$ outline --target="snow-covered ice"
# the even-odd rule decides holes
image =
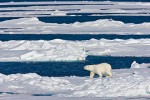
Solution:
[[[68,61],[81,60],[85,60],[86,55],[87,55],[85,51],[80,47],[76,45],[73,45],[62,40],[56,39],[57,40],[47,41],[42,40],[36,41],[16,41],[0,42],[0,53],[1,53],[0,57],[0,61]]]
[[[144,63],[140,64],[135,61],[131,64],[131,68],[150,68],[150,63]]]
[[[0,43],[0,53],[1,53],[0,57],[0,61],[76,61],[85,60],[88,55],[104,56],[108,55],[113,56],[127,56],[146,57],[150,56],[149,52],[150,48],[149,46],[150,44],[150,39],[130,39],[126,40],[118,39],[111,40],[103,39],[98,40],[94,39],[82,41],[70,41],[58,39],[53,39],[55,40],[46,41],[42,40],[34,41],[20,40],[22,41],[14,41],[16,40],[2,42],[1,40]]]
[[[104,98],[109,97],[113,98],[118,97],[128,97],[132,98],[140,96],[141,97],[149,97],[150,95],[150,89],[149,91],[150,83],[150,69],[148,68],[146,69],[143,68],[139,69],[123,69],[113,70],[113,75],[111,78],[107,78],[103,77],[104,78],[95,78],[91,79],[88,77],[78,77],[74,76],[70,77],[42,77],[34,73],[24,74],[16,74],[8,75],[0,74],[1,79],[0,80],[0,90],[4,93],[0,94],[1,98],[5,97],[21,95],[31,96],[34,94],[51,94],[51,97],[94,97],[92,98],[100,97]],[[15,94],[10,94],[10,93],[14,93]],[[136,72],[136,73],[133,72],[137,71]]]
[[[0,34],[119,34],[123,35],[126,34],[131,34],[135,35],[140,34],[140,35],[145,34],[150,34],[150,23],[148,22],[143,23],[139,24],[129,23],[124,23],[120,21],[117,21],[109,19],[102,19],[94,21],[84,22],[77,22],[69,24],[47,23],[46,23],[39,21],[39,19],[35,17],[31,17],[33,18],[22,18],[10,20],[0,22],[0,27],[1,29]]]

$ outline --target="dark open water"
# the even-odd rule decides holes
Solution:
[[[71,75],[80,76],[88,76],[89,74],[89,72],[84,70],[83,67],[86,65],[92,64],[96,64],[104,62],[111,64],[113,69],[128,68],[130,68],[131,64],[133,61],[137,61],[139,63],[150,63],[150,57],[120,57],[102,56],[88,56],[85,61],[75,62],[1,62],[0,65],[0,73],[7,74],[25,73],[36,73],[42,76],[60,76],[58,77],[65,76],[73,76]]]
[[[39,20],[46,23],[59,23],[59,24],[63,23],[67,23],[67,24],[76,22],[80,22],[93,21],[101,19],[111,19],[117,21],[121,21],[125,23],[132,23],[139,24],[145,22],[150,22],[150,17],[148,16],[58,16],[52,17],[52,16],[50,17],[38,17]],[[14,19],[17,19],[22,17],[7,17],[3,18],[5,17],[0,17],[0,22],[3,21]]]
[[[77,21],[80,22],[93,21],[101,19],[111,19],[117,21],[121,21],[125,23],[133,23],[137,24],[145,22],[150,22],[150,17],[148,16],[57,16],[55,17],[38,17],[40,21],[48,23],[73,23]]]
[[[122,39],[126,40],[127,39],[132,39],[130,38],[135,39],[150,38],[150,35],[116,35],[110,34],[112,35],[103,34],[99,35],[101,34],[96,35],[92,34],[94,35],[90,34],[0,34],[0,40],[2,41],[17,40],[49,40],[58,39],[69,40],[74,41],[78,40],[80,41],[85,40],[89,40],[93,38],[94,39],[103,39],[101,38],[107,39],[111,39],[109,40],[116,39]]]

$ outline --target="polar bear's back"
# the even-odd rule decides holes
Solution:
[[[104,71],[111,71],[111,69],[112,69],[110,64],[106,63],[100,63],[102,64],[98,64],[94,66],[96,70],[100,70],[99,69],[103,72]]]
[[[111,70],[111,65],[107,63],[102,63],[97,65],[102,66],[103,66],[103,67]]]

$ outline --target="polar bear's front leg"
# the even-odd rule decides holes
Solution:
[[[95,74],[95,73],[91,71],[90,74],[90,78],[93,78]]]
[[[102,78],[102,73],[98,73],[99,77]]]

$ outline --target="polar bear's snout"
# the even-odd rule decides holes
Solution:
[[[89,67],[87,64],[84,68],[86,70],[88,70],[88,66]]]
[[[84,68],[85,70],[92,71],[93,69],[93,65],[86,65]]]

